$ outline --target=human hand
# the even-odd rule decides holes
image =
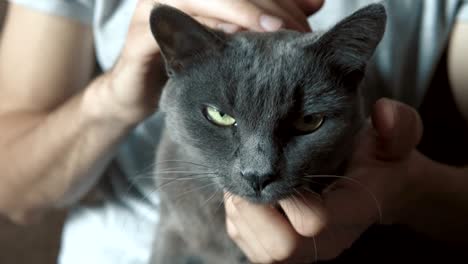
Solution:
[[[139,0],[129,30],[126,42],[118,61],[112,70],[95,81],[95,89],[87,89],[85,96],[85,108],[100,120],[114,120],[121,124],[128,125],[134,125],[156,110],[158,100],[166,79],[162,67],[160,51],[151,33],[149,22],[150,13],[155,4],[164,4],[172,6],[192,16],[206,26],[222,30],[230,33],[245,29],[260,31],[273,31],[282,27],[305,31],[310,30],[307,21],[307,16],[319,9],[324,0],[279,0],[275,1],[265,0],[212,0],[208,1],[190,0]]]
[[[420,163],[422,155],[414,149],[421,137],[422,125],[417,113],[406,105],[383,98],[375,106],[371,123],[363,129],[345,177],[341,177],[324,192],[320,201],[310,192],[303,192],[300,196],[281,201],[279,204],[285,213],[284,215],[271,206],[253,205],[239,197],[227,195],[225,200],[227,232],[253,263],[305,263],[317,260],[328,260],[336,257],[352,245],[366,229],[375,223],[391,224],[405,214],[405,202],[416,198],[418,191],[417,183],[421,167]]]
[[[155,2],[159,3],[169,5],[179,9],[189,14],[202,23],[210,27],[232,32],[242,29],[258,31],[274,31],[283,27],[303,31],[309,31],[310,29],[307,21],[307,17],[319,9],[325,0],[224,0],[210,0],[206,1],[190,0],[163,0]]]

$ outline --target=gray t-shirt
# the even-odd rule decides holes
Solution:
[[[389,17],[387,31],[369,67],[369,74],[365,88],[373,97],[386,96],[401,100],[414,106],[419,105],[428,87],[439,60],[446,46],[453,24],[457,19],[468,21],[468,0],[386,0]],[[93,27],[97,59],[103,70],[109,70],[115,63],[123,46],[130,21],[137,2],[135,0],[9,0],[37,10],[52,14],[76,19]],[[154,148],[158,144],[160,121],[157,113],[137,127],[120,146],[117,160],[124,173],[119,177],[112,179],[113,185],[121,201],[133,208],[136,214],[147,215],[158,212],[141,205],[143,203],[151,204],[152,208],[157,208],[158,198],[153,186],[141,176],[149,173],[153,159]],[[309,19],[312,27],[317,30],[328,28],[348,14],[367,4],[380,1],[372,0],[326,0],[323,8]],[[90,214],[80,214],[69,221],[69,229],[85,225]],[[144,257],[134,261],[113,258],[101,256],[99,263],[144,263]],[[147,200],[135,198],[129,195],[128,186],[134,186]],[[152,237],[152,232],[142,232],[136,239],[134,234],[128,234],[135,240]],[[94,245],[91,241],[87,241],[92,249],[103,247],[102,243]],[[88,263],[77,261],[78,257],[69,257],[77,262],[63,261],[69,263]],[[107,243],[121,243],[117,238]],[[126,254],[133,254],[126,244]],[[93,217],[101,213],[94,212]],[[82,252],[84,245],[80,245]],[[65,235],[73,233],[69,231]],[[129,229],[128,233],[134,232]]]
[[[468,0],[386,0],[388,15],[388,21],[384,38],[380,44],[372,61],[369,66],[368,77],[364,86],[367,92],[374,97],[386,96],[400,100],[413,106],[417,106],[421,103],[427,89],[448,41],[449,36],[455,21],[460,20],[468,21]],[[339,0],[326,0],[323,9],[309,19],[314,28],[327,28],[344,16],[365,5],[375,2],[382,2],[377,0],[353,0],[349,1]]]

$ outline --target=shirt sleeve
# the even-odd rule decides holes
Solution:
[[[10,2],[46,13],[60,16],[69,18],[80,21],[86,24],[92,24],[93,18],[93,6],[91,1],[85,0],[9,0]]]
[[[460,21],[468,22],[468,0],[463,0],[461,6],[457,15],[457,20]]]

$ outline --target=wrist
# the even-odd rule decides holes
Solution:
[[[122,118],[134,124],[138,123],[156,111],[162,90],[166,83],[167,77],[163,64],[161,55],[158,53],[149,60],[122,56],[121,58],[112,70],[106,74],[107,83],[105,83],[106,89],[112,99],[112,103],[117,106],[115,112]]]
[[[125,112],[118,104],[113,101],[108,87],[110,82],[108,74],[104,74],[95,79],[87,88],[83,93],[80,107],[86,123],[91,124],[95,124],[106,125],[125,128],[134,126],[140,120],[131,118],[125,116]]]
[[[87,120],[91,123],[110,126],[116,128],[129,129],[135,126],[156,110],[157,104],[157,99],[150,102],[148,97],[145,99],[143,94],[139,95],[131,94],[139,92],[132,89],[120,89],[129,80],[122,80],[119,75],[123,74],[130,75],[129,71],[121,66],[116,66],[115,69],[100,76],[93,81],[83,93],[81,108]],[[125,70],[127,73],[120,73]]]
[[[414,162],[410,162],[410,180],[408,186],[406,198],[403,202],[402,210],[397,222],[411,227],[417,230],[422,229],[432,221],[439,222],[434,219],[446,213],[447,206],[450,206],[463,200],[464,194],[467,190],[466,178],[462,169],[439,163],[430,159],[419,152],[415,150]]]
[[[390,218],[387,224],[410,225],[409,223],[413,220],[415,212],[424,202],[426,194],[430,187],[425,184],[425,178],[429,167],[433,166],[426,157],[416,150],[413,150],[406,158],[402,165],[400,172],[395,174],[392,181],[396,181],[397,191],[391,197],[388,203],[390,211]]]

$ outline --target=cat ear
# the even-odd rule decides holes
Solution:
[[[326,32],[317,40],[316,36],[310,39],[311,44],[307,44],[306,47],[325,59],[326,64],[331,65],[333,71],[341,75],[346,83],[356,88],[363,78],[366,66],[368,62],[373,55],[378,45],[382,39],[385,31],[387,17],[385,7],[381,4],[372,4],[363,8],[341,21],[330,30]]]
[[[150,17],[150,26],[154,37],[160,48],[165,61],[168,74],[180,71],[190,64],[190,60],[199,55],[214,49],[219,49],[222,45],[223,41],[221,35],[216,34],[186,14],[174,8],[164,5],[157,5],[152,11]]]

